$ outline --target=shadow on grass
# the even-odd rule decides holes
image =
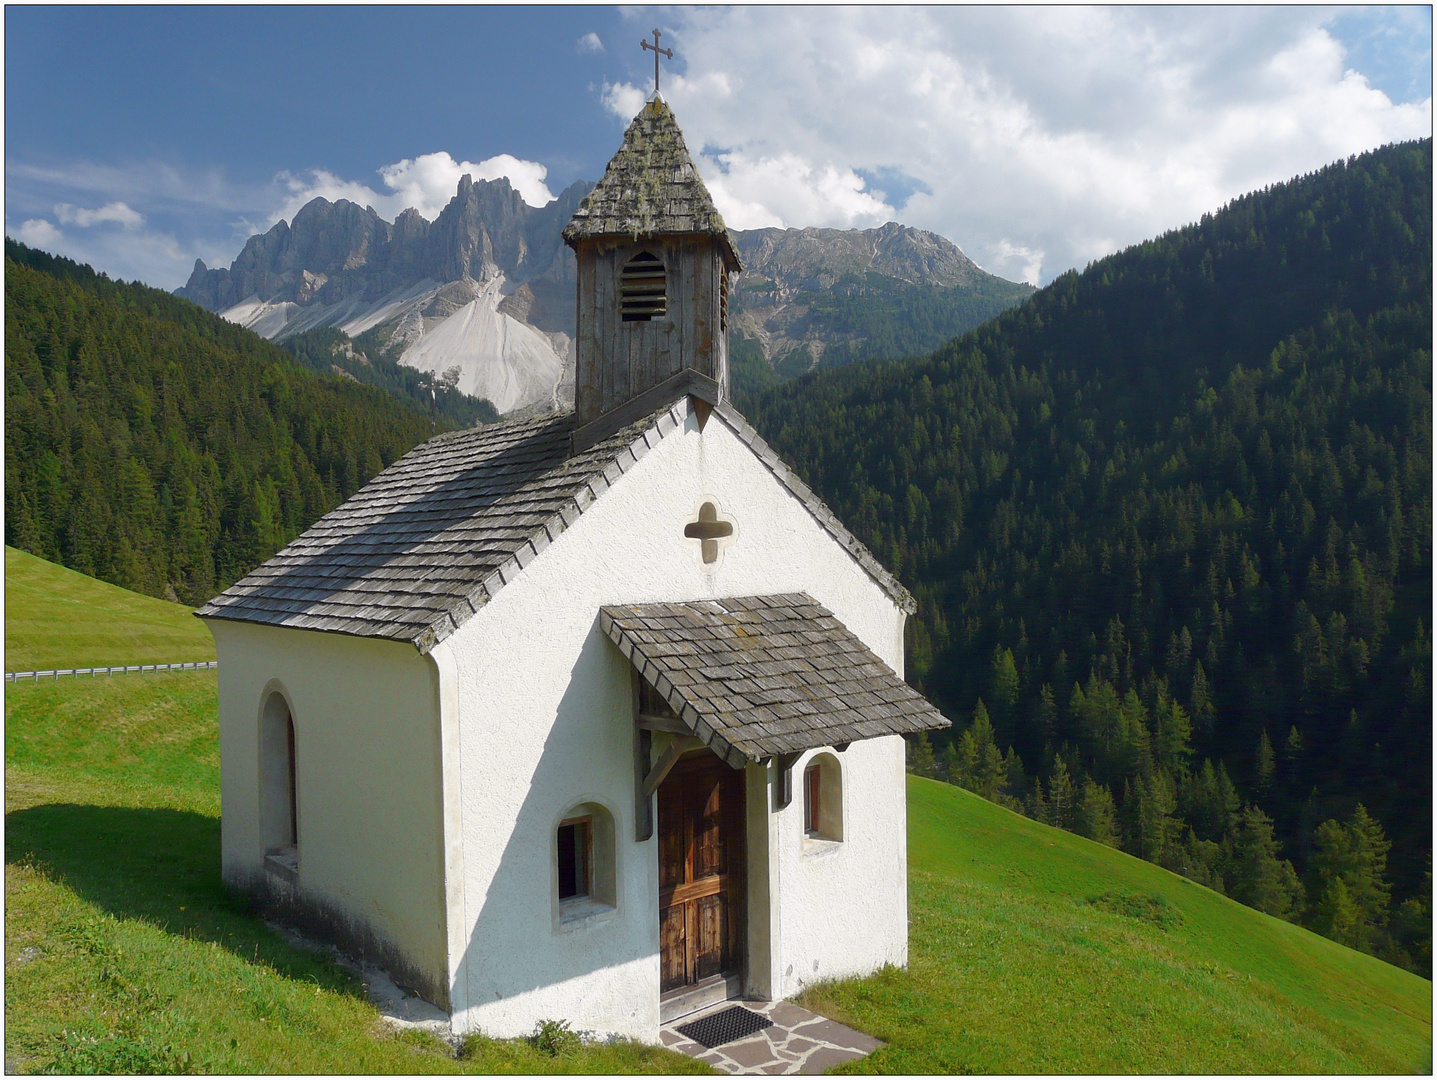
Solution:
[[[341,969],[321,956],[289,946],[268,928],[250,901],[224,887],[220,874],[220,826],[219,819],[192,812],[160,808],[133,808],[50,803],[11,811],[5,817],[5,863],[29,864],[62,882],[82,898],[116,917],[142,920],[179,937],[217,944],[248,961],[273,968],[280,976],[316,983],[329,991],[364,998],[363,988]]]

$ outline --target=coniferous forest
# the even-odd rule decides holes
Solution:
[[[1431,975],[1432,141],[1386,147],[1240,199],[1197,223],[1062,276],[1027,302],[921,360],[854,364],[743,396],[738,403],[763,434],[920,600],[910,624],[908,674],[955,722],[950,741],[912,744],[912,767],[1169,867],[1247,903]]]
[[[165,291],[111,280],[77,264],[7,241],[5,269],[5,543],[132,590],[199,604],[259,564],[433,430],[431,416],[379,389],[303,370],[289,353]]]

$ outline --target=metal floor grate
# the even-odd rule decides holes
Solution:
[[[767,1017],[741,1006],[733,1006],[729,1008],[675,1028],[677,1032],[709,1049],[750,1036],[772,1025]]]

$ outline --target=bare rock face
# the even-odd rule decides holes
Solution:
[[[283,303],[337,305],[344,301],[378,301],[397,290],[427,279],[437,283],[469,279],[487,281],[502,276],[517,283],[540,277],[557,282],[574,281],[573,255],[561,243],[558,232],[589,187],[580,181],[543,209],[530,208],[505,179],[475,182],[467,175],[462,178],[455,196],[432,224],[410,208],[389,224],[374,209],[343,200],[314,199],[299,210],[291,223],[280,222],[264,234],[251,237],[229,270],[211,270],[198,260],[187,284],[177,293],[211,310],[223,312],[245,302],[265,304],[268,311]],[[299,324],[270,327],[266,336],[281,338],[301,328]],[[338,320],[316,323],[305,319],[303,327],[338,324]]]
[[[190,279],[178,294],[276,341],[317,327],[334,326],[353,336],[373,329],[400,362],[440,374],[458,366],[461,389],[488,396],[503,411],[551,407],[573,399],[576,261],[560,235],[593,185],[579,180],[542,208],[528,206],[506,179],[476,181],[466,174],[452,199],[431,223],[412,208],[386,223],[372,207],[317,198],[265,233],[252,236],[229,269],[210,269],[197,260]],[[756,342],[773,365],[798,350],[814,364],[840,334],[809,318],[814,295],[861,279],[870,295],[909,285],[966,291],[994,281],[944,237],[892,223],[871,230],[765,229],[732,233],[745,266],[733,297],[732,331]]]
[[[782,292],[815,291],[830,288],[845,275],[876,273],[905,282],[951,288],[968,286],[983,273],[954,243],[936,234],[890,222],[877,229],[859,230],[768,228],[735,233],[749,282],[768,281]],[[745,278],[740,277],[739,290],[745,288]]]

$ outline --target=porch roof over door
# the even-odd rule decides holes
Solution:
[[[604,606],[599,624],[690,731],[732,766],[870,738],[949,727],[951,723],[860,641],[833,614],[805,593],[672,603]]]

